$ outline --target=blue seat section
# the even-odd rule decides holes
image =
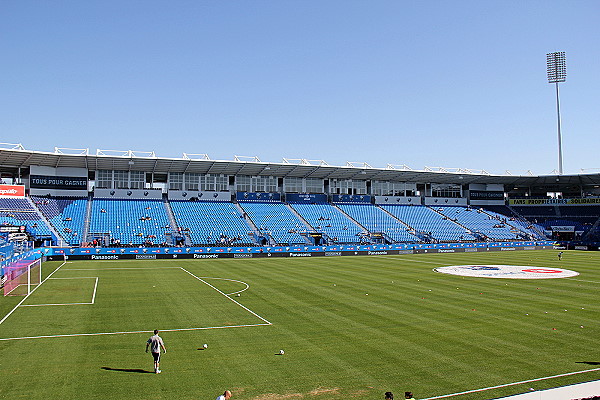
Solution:
[[[26,199],[18,198],[7,198],[3,199],[0,199],[0,225],[26,226],[27,232],[34,236],[51,236],[51,230],[35,211],[33,207]]]
[[[363,230],[335,207],[329,204],[320,204],[289,204],[295,210],[312,226],[315,231],[324,233],[331,239],[337,239],[336,243],[356,243],[360,241],[359,235]]]
[[[305,244],[306,242],[298,232],[303,232],[308,229],[300,219],[283,203],[259,203],[239,202],[240,205],[252,220],[261,233],[270,233],[273,238],[279,244]]]
[[[564,219],[568,220],[582,224],[594,224],[600,215],[600,206],[592,205],[580,206],[564,205],[560,205],[559,208],[561,216],[560,219]]]
[[[455,220],[459,223],[477,233],[483,234],[491,239],[500,240],[507,240],[518,239],[519,231],[513,231],[511,227],[506,224],[507,217],[490,211],[487,213],[476,209],[454,206],[456,207],[437,207],[435,208],[450,219]]]
[[[338,204],[338,207],[363,226],[370,232],[384,232],[388,237],[397,242],[416,242],[420,241],[418,237],[410,233],[407,227],[391,216],[382,209],[370,204]]]
[[[41,212],[50,222],[63,238],[70,245],[79,245],[83,240],[82,236],[85,220],[88,201],[87,198],[70,198],[66,197],[52,198],[31,196],[33,201]]]
[[[30,203],[24,198],[0,198],[0,210],[3,211],[34,211],[34,209]]]
[[[419,205],[414,206],[408,205],[382,205],[381,207],[419,232],[439,241],[448,241],[473,240],[477,239],[466,230],[449,219],[441,215],[428,207]]]
[[[149,240],[155,243],[166,243],[166,231],[170,231],[170,226],[163,201],[157,200],[121,200],[93,199],[90,221],[90,233],[110,233],[112,239],[119,240],[122,245],[133,244],[141,244]]]
[[[241,215],[234,204],[226,202],[202,202],[180,201],[171,201],[170,203],[177,223],[180,228],[185,230],[189,230],[191,240],[194,245],[207,245],[220,243],[222,238],[231,240],[237,238],[239,238],[233,242],[237,245],[243,244],[254,245],[253,240],[248,236],[248,232],[252,232],[252,229]]]
[[[554,206],[550,205],[538,206],[522,206],[514,205],[510,207],[531,221],[531,217],[537,218],[538,217],[554,217],[557,215]]]

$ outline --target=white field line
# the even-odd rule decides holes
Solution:
[[[561,377],[568,376],[590,372],[596,371],[600,371],[600,368],[596,368],[592,369],[573,372],[556,375],[517,382],[488,387],[484,388],[471,390],[462,392],[444,395],[427,398],[422,400],[431,400],[450,397],[479,392],[505,387],[545,380]]]
[[[269,325],[272,325],[272,323],[243,305],[236,301],[226,294],[214,286],[207,282],[201,278],[193,274],[184,268],[180,267],[181,269],[193,277],[207,285],[215,290],[219,293],[226,297],[229,300],[233,302],[247,311],[258,318],[265,322]]]
[[[573,278],[566,278],[566,279],[578,281],[591,283],[600,284],[600,282],[596,281],[592,281],[579,279]]]
[[[93,292],[92,299],[91,303],[93,304],[95,303],[95,299],[97,291],[98,283],[98,277],[96,277],[94,288]]]
[[[64,280],[81,279],[97,279],[97,277],[58,277],[56,278],[50,278],[53,280]]]
[[[38,304],[24,304],[19,307],[34,307],[53,306],[59,306],[78,305],[90,305],[94,303],[88,302],[83,302],[79,303],[58,303]]]
[[[99,270],[100,271],[123,270],[149,270],[172,269],[178,269],[181,267],[107,267],[103,268],[69,268],[66,270],[71,271],[95,271]]]
[[[26,284],[19,284],[17,285],[11,290],[7,293],[6,292],[5,296],[9,295],[15,290],[21,286],[26,286]]]
[[[165,329],[161,329],[161,332],[170,332],[187,331],[204,330],[249,327],[262,326],[270,326],[272,323],[236,301],[212,285],[181,267],[175,267],[178,269],[184,270],[185,272],[209,286],[253,315],[266,323],[221,326],[187,328]],[[148,333],[152,331],[121,331],[117,332],[84,333],[70,334],[47,335],[20,337],[4,338],[0,338],[0,341],[6,341],[32,339],[69,337],[90,336],[113,335]],[[249,285],[244,282],[225,278],[215,278],[203,277],[206,279],[220,279],[243,283],[247,287],[241,291],[248,290]],[[98,277],[76,277],[74,278],[51,278],[54,279],[72,279],[95,278],[97,287]],[[110,268],[113,269],[142,269],[140,268]],[[82,304],[93,304],[91,303],[72,303],[63,305]],[[96,287],[95,287],[92,302],[95,299]],[[49,275],[42,283],[51,277]],[[159,269],[157,268],[144,268],[147,269]],[[0,323],[9,316],[7,315]],[[53,304],[57,306],[62,304]],[[64,265],[64,263],[56,269]],[[57,271],[55,270],[51,275]],[[11,313],[15,310],[13,309]]]
[[[64,261],[62,264],[53,271],[38,285],[28,294],[9,312],[0,320],[0,325],[19,307],[22,303],[26,301],[31,294],[32,294],[47,280],[64,265],[66,265]]]
[[[240,283],[245,285],[246,286],[244,289],[234,292],[225,294],[228,296],[229,296],[243,292],[249,289],[249,285],[245,282],[237,280],[225,278],[204,277],[203,277],[200,278],[205,279],[211,279],[226,280],[228,281]]]
[[[61,280],[84,279],[95,279],[95,283],[91,302],[86,302],[64,303],[56,303],[34,304],[23,304],[19,307],[31,307],[52,306],[56,306],[79,305],[90,305],[95,303],[95,299],[98,282],[98,277],[62,277],[60,278],[49,278],[55,280]]]
[[[151,331],[123,331],[121,332],[111,332],[89,333],[68,334],[50,335],[20,337],[4,338],[0,338],[0,341],[6,341],[30,339],[55,338],[64,337],[96,336],[107,335],[119,335],[130,334],[151,333]],[[200,327],[192,328],[163,329],[161,329],[161,332],[174,332],[185,331],[208,330],[215,329],[238,328],[245,327],[266,326],[273,325],[270,323],[261,323],[259,324],[231,325],[227,326]]]

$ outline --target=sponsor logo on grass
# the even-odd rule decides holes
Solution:
[[[553,268],[529,266],[495,265],[462,265],[460,266],[451,266],[435,268],[436,272],[444,273],[454,275],[474,277],[496,278],[517,279],[540,279],[573,277],[579,275],[577,272],[559,268]]]

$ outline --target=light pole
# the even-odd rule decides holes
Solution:
[[[566,61],[565,52],[555,52],[551,53],[547,53],[547,67],[548,83],[555,83],[556,87],[556,95],[558,131],[558,168],[559,176],[563,174],[562,146],[561,127],[559,96],[559,82],[565,82],[566,78]]]

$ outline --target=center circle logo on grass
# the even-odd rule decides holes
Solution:
[[[434,271],[441,273],[463,276],[493,278],[520,279],[537,279],[564,278],[573,277],[580,274],[574,271],[558,268],[527,266],[501,265],[461,265],[459,266],[450,266],[435,268]]]

